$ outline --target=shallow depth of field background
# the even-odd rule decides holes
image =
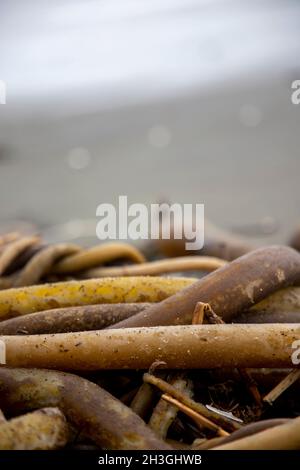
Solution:
[[[291,82],[300,78],[300,3],[295,0],[257,0],[249,1],[227,0],[0,0],[0,79],[7,83],[7,104],[0,107],[0,230],[19,224],[39,226],[49,240],[95,239],[96,207],[101,202],[117,202],[118,195],[127,195],[130,202],[150,203],[164,200],[183,203],[192,202],[204,203],[207,218],[218,225],[266,242],[285,241],[299,220],[300,130],[300,106],[291,104]]]

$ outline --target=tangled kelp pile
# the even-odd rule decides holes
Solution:
[[[3,236],[0,241],[0,329],[3,364],[0,369],[0,449],[80,449],[84,448],[123,449],[300,449],[299,371],[300,325],[300,253],[286,246],[272,246],[249,251],[244,247],[245,254],[238,256],[222,256],[219,245],[206,255],[167,257],[147,261],[142,253],[129,244],[109,243],[87,249],[71,244],[45,245],[38,236],[22,236],[16,233]]]

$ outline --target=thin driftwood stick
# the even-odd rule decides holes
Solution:
[[[105,303],[158,302],[172,295],[187,286],[195,282],[195,278],[141,277],[108,278],[78,281],[74,281],[60,282],[20,288],[16,288],[0,291],[0,320],[2,320],[26,314],[55,308],[76,306]]]
[[[225,321],[229,321],[242,311],[249,308],[253,305],[279,289],[292,284],[300,280],[300,254],[289,247],[272,246],[254,251],[243,256],[223,267],[213,272],[157,305],[152,306],[147,310],[112,326],[112,328],[121,328],[181,324],[187,324],[191,323],[193,312],[197,302],[209,303],[214,311]]]
[[[144,450],[149,449],[169,449],[169,446],[159,439],[155,435],[135,413],[107,392],[95,384],[75,375],[45,370],[0,368],[0,405],[2,409],[15,412],[48,406],[58,406],[69,421],[88,436],[100,447],[110,449]]]
[[[50,450],[62,448],[66,445],[69,435],[68,425],[64,416],[58,408],[44,408],[10,420],[0,424],[0,450]]]
[[[96,330],[102,329],[116,322],[131,316],[152,305],[148,303],[124,303],[122,304],[110,304],[88,305],[84,306],[53,309],[21,316],[0,322],[0,335],[37,334],[49,334],[69,332]]]
[[[136,265],[130,265],[118,267],[106,267],[89,270],[83,273],[84,278],[110,277],[117,276],[160,275],[164,273],[182,272],[189,271],[194,271],[198,270],[203,271],[213,271],[227,264],[227,262],[218,258],[199,256],[187,256],[185,257],[181,257],[169,259],[165,259]]]
[[[278,426],[274,427],[268,429],[229,443],[215,447],[211,450],[293,450],[300,449],[300,417],[298,417]]]
[[[286,390],[293,384],[298,380],[300,379],[300,369],[296,369],[291,372],[272,390],[263,398],[263,401],[268,403],[268,404],[272,405],[277,398]]]
[[[131,245],[126,243],[108,243],[90,248],[72,256],[67,257],[60,261],[52,268],[52,272],[61,274],[72,273],[92,268],[111,261],[121,258],[125,258],[137,263],[141,263],[146,261],[144,256],[138,249]]]
[[[159,378],[152,375],[152,374],[147,373],[143,375],[145,383],[150,384],[158,388],[164,393],[174,398],[189,408],[200,414],[206,418],[229,430],[234,430],[240,428],[240,424],[224,416],[217,413],[212,410],[210,410],[200,403],[194,401],[188,394],[184,393],[177,389],[167,382]]]
[[[162,361],[162,368],[178,369],[238,367],[296,367],[292,365],[293,342],[300,339],[300,325],[291,324],[243,325],[198,325],[124,329],[114,330],[109,329],[94,331],[48,335],[8,336],[1,336],[0,338],[6,346],[6,365],[17,367],[45,367],[63,370],[88,370],[111,369],[147,369],[156,361]]]
[[[178,400],[164,393],[161,398],[171,404],[177,407],[181,411],[188,416],[193,419],[193,420],[200,428],[204,427],[209,429],[215,431],[217,435],[222,436],[227,436],[230,434],[208,419],[192,409],[178,401]]]

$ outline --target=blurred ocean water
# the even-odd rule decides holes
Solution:
[[[261,78],[262,74],[293,68],[299,65],[300,30],[299,26],[300,6],[297,1],[288,1],[188,0],[76,0],[28,1],[1,0],[1,40],[0,45],[1,73],[8,86],[10,102],[20,107],[25,104],[49,106],[70,100],[71,112],[79,111],[125,105],[154,99],[158,100],[196,89],[250,76]]]
[[[179,202],[205,202],[207,217],[224,226],[238,226],[271,217],[278,222],[280,229],[270,240],[282,240],[299,217],[299,139],[300,107],[291,104],[291,82],[300,77],[300,5],[298,1],[176,0],[91,0],[29,1],[2,0],[0,7],[0,77],[7,84],[7,104],[0,107],[0,219],[25,218],[45,225],[93,218],[99,202],[114,202],[119,194],[126,194],[134,202],[154,202],[163,198]]]

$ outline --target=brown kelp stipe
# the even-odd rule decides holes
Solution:
[[[235,323],[249,324],[250,323],[256,324],[273,323],[300,323],[300,312],[289,311],[277,312],[268,312],[268,313],[256,311],[254,312],[247,311],[237,316],[233,321]]]
[[[0,450],[48,450],[59,449],[63,447],[67,444],[69,436],[69,429],[65,417],[58,408],[44,408],[10,420],[0,424]]]
[[[41,243],[34,244],[28,247],[13,260],[6,269],[5,274],[6,279],[10,279],[13,281],[30,260],[37,254],[41,251],[48,247],[50,245],[44,244],[41,240]],[[2,281],[3,277],[0,278]]]
[[[82,273],[82,278],[112,277],[115,276],[126,276],[151,275],[149,276],[178,272],[194,271],[198,270],[211,272],[227,264],[227,262],[218,258],[199,256],[187,256],[185,257],[181,257],[154,261],[146,263],[141,263],[136,265],[132,265],[112,267],[103,267],[89,270]]]
[[[79,272],[100,266],[106,263],[120,259],[129,261],[135,263],[141,263],[146,261],[144,256],[138,249],[127,243],[107,243],[83,250],[80,246],[68,243],[49,245],[42,245],[39,237],[26,237],[18,236],[15,238],[4,238],[2,245],[0,243],[0,289],[15,287],[21,287],[38,283],[50,277],[62,278],[70,274],[74,275]]]
[[[146,261],[142,253],[136,248],[126,243],[118,243],[108,243],[90,248],[72,256],[70,256],[62,260],[52,267],[52,272],[57,273],[72,273],[92,268],[99,265],[121,258],[125,258],[137,263],[141,263]]]
[[[143,383],[139,388],[133,399],[130,405],[131,409],[139,416],[144,419],[147,414],[152,407],[153,409],[153,404],[155,397],[155,393],[152,387],[146,383]]]
[[[250,309],[238,314],[233,320],[234,322],[243,323],[300,323],[300,287],[288,287],[275,292],[260,302],[255,305]]]
[[[243,438],[214,447],[212,450],[295,450],[300,449],[300,417],[298,417],[278,426],[273,427]]]
[[[42,335],[1,336],[0,339],[6,344],[6,364],[12,367],[42,367],[66,370],[133,369],[147,369],[156,361],[162,361],[161,368],[180,369],[235,367],[241,368],[258,367],[292,367],[293,342],[300,339],[300,325],[288,324],[244,325],[234,324],[224,325],[189,325],[161,327],[120,329],[116,330],[108,329],[96,331]]]
[[[53,309],[21,316],[0,322],[0,335],[37,334],[48,334],[95,330],[100,330],[112,324],[127,318],[149,307],[152,304],[146,303],[119,303],[117,304],[103,304]]]
[[[32,285],[38,283],[45,275],[49,273],[50,269],[57,259],[67,256],[73,255],[81,250],[77,245],[69,244],[56,244],[58,245],[48,246],[36,253],[20,271],[17,275],[14,282],[14,287],[18,287]]]
[[[58,406],[69,421],[88,436],[99,446],[108,449],[125,449],[129,450],[152,449],[171,449],[168,445],[159,439],[155,435],[137,415],[110,394],[95,384],[77,376],[60,372],[54,372],[49,370],[0,368],[0,406],[3,410],[19,412],[47,406]]]
[[[195,278],[174,278],[141,276],[136,277],[125,277],[94,279],[78,281],[69,281],[52,283],[20,288],[14,288],[0,291],[0,321],[26,314],[57,308],[106,303],[158,302],[172,295],[195,281]]]
[[[0,410],[0,424],[4,423],[5,421],[6,423],[6,419],[1,409]]]
[[[31,314],[20,316],[0,322],[0,334],[5,335],[30,334],[44,334],[96,330],[105,328],[132,316],[152,306],[152,303],[144,303],[127,303],[107,304],[89,305],[76,307],[56,308]],[[233,323],[300,323],[300,287],[288,287],[272,294],[263,301],[258,303],[249,310],[244,312],[233,319]],[[193,323],[195,318],[194,314]]]
[[[186,248],[187,239],[176,239],[174,236],[174,228],[172,225],[171,228],[170,239],[162,239],[151,242],[156,246],[157,250],[167,257],[182,256],[187,254],[192,255],[213,256],[224,260],[231,261],[255,249],[255,246],[245,238],[237,235],[230,231],[225,230],[215,226],[215,225],[206,219],[205,222],[205,240],[203,248],[198,251],[188,251]],[[182,232],[184,232],[184,227],[182,227]]]
[[[279,418],[275,419],[262,420],[257,422],[250,423],[243,426],[239,429],[233,432],[228,436],[221,438],[217,438],[207,439],[203,442],[197,442],[198,440],[195,441],[192,446],[192,449],[210,449],[214,447],[232,442],[245,437],[250,436],[257,433],[276,426],[287,423],[291,419]]]
[[[29,237],[25,237],[20,239],[17,239],[8,244],[5,248],[0,254],[0,276],[4,274],[6,270],[13,261],[23,252],[28,248],[39,243],[40,239],[34,235]]]
[[[279,289],[292,284],[300,280],[300,254],[291,248],[278,246],[273,246],[259,249],[243,256],[203,278],[162,302],[128,319],[114,325],[110,328],[122,328],[179,324],[189,324],[192,320],[192,316],[195,306],[199,301],[209,303],[214,311],[226,321],[231,321],[235,315],[257,303],[275,291]]]

